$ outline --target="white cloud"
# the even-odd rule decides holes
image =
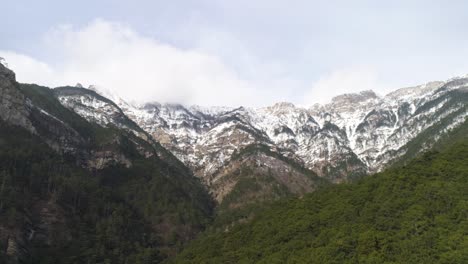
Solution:
[[[244,106],[264,106],[280,101],[290,101],[307,106],[317,103],[327,103],[332,97],[340,94],[372,89],[381,92],[387,88],[380,85],[376,71],[371,67],[362,66],[345,68],[326,75],[311,85],[306,85],[307,81],[292,78],[293,74],[287,71],[281,63],[266,62],[260,60],[248,52],[248,48],[231,34],[213,31],[200,31],[196,47],[182,49],[139,34],[127,26],[98,19],[81,28],[63,25],[50,30],[44,37],[44,49],[53,51],[49,57],[56,58],[56,62],[44,62],[28,56],[9,51],[0,51],[0,56],[4,57],[12,69],[16,72],[18,81],[28,83],[36,83],[52,87],[80,83],[84,85],[95,85],[107,91],[111,91],[129,101],[141,103],[151,101],[180,103],[184,104]]]
[[[304,98],[304,105],[310,105],[316,103],[320,103],[322,104],[327,103],[335,96],[347,93],[357,92],[365,90],[372,90],[382,92],[387,91],[388,87],[383,86],[379,81],[377,72],[370,67],[366,66],[356,66],[334,71],[315,82],[310,90]]]
[[[13,69],[17,75],[17,79],[21,79],[21,82],[28,83],[49,84],[51,80],[55,78],[54,70],[46,64],[32,58],[28,56],[9,51],[4,51],[0,50],[0,56],[4,58],[9,68]]]
[[[259,105],[271,103],[273,95],[268,95],[268,89],[275,89],[275,80],[268,83],[258,80],[245,80],[241,78],[236,70],[228,66],[218,57],[198,49],[181,49],[140,35],[127,26],[102,20],[95,20],[84,28],[76,29],[70,26],[60,26],[49,32],[45,37],[46,48],[54,50],[55,54],[59,59],[60,63],[54,64],[48,64],[27,56],[7,51],[0,51],[0,56],[4,56],[10,66],[17,74],[18,82],[32,82],[48,86],[73,85],[79,82],[85,85],[92,84],[114,92],[128,100],[138,102],[153,101],[208,105]],[[279,79],[277,83],[284,85],[284,79]]]

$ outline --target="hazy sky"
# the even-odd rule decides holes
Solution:
[[[415,85],[432,80],[441,80],[468,73],[468,1],[333,1],[217,0],[125,1],[107,0],[53,1],[3,1],[0,34],[0,56],[5,58],[20,82],[31,82],[51,86],[80,83],[87,85],[93,84],[114,91],[126,99],[141,102],[146,101],[177,102],[186,104],[263,106],[279,101],[288,101],[302,105],[310,105],[316,102],[325,102],[336,94],[371,89],[381,94],[400,87]]]

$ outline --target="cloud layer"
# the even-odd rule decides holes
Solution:
[[[377,72],[370,67],[360,66],[355,66],[357,67],[337,70],[321,78],[312,85],[312,87],[305,96],[305,102],[314,102],[323,104],[328,102],[331,97],[343,94],[357,91],[372,90],[377,91],[382,94],[389,91],[389,87],[384,86],[379,80]]]
[[[151,101],[204,105],[255,106],[263,106],[279,101],[292,101],[296,103],[309,105],[315,102],[323,102],[340,93],[349,91],[351,86],[369,90],[376,83],[366,75],[350,70],[333,73],[321,79],[314,84],[307,84],[287,76],[280,65],[261,63],[248,53],[239,43],[235,43],[236,51],[228,55],[241,57],[235,65],[225,56],[217,56],[210,52],[216,46],[215,50],[229,49],[229,43],[234,41],[231,36],[209,32],[209,36],[200,42],[204,44],[200,48],[182,49],[139,34],[129,27],[121,24],[98,19],[81,28],[74,28],[70,26],[59,26],[49,31],[44,37],[44,47],[57,59],[57,63],[47,63],[23,54],[10,51],[0,51],[0,56],[4,57],[15,72],[20,82],[33,83],[54,87],[79,83],[86,85],[95,85],[105,90],[109,90],[129,101],[140,103]],[[312,91],[297,95],[292,91]],[[312,89],[303,88],[307,86]]]
[[[252,84],[239,78],[237,74],[218,58],[195,50],[184,50],[141,36],[128,27],[101,20],[96,20],[87,26],[77,30],[70,27],[59,27],[48,33],[46,37],[46,44],[58,52],[62,62],[52,66],[24,55],[8,52],[1,52],[11,66],[17,73],[19,81],[26,82],[34,82],[51,86],[80,83],[96,85],[113,91],[124,98],[133,101],[142,102],[150,100],[155,100],[163,102],[177,102],[191,104],[211,104],[215,103],[231,105],[243,102],[250,104],[259,98]]]
[[[141,0],[137,6],[134,2],[105,0],[99,1],[84,0],[71,3],[57,0],[47,6],[41,1],[29,1],[25,10],[25,1],[5,1],[4,6],[4,26],[0,27],[0,56],[5,56],[21,82],[35,82],[51,86],[77,83],[96,84],[118,92],[128,99],[137,100],[173,101],[188,104],[212,104],[259,106],[280,101],[287,101],[305,105],[326,101],[338,93],[348,93],[371,88],[382,95],[388,87],[393,89],[420,84],[432,80],[441,80],[468,73],[468,36],[464,13],[468,6],[468,1],[433,2],[420,0],[410,1],[397,0],[389,2],[361,1],[254,1],[179,0],[167,1]],[[73,26],[57,26],[66,23]]]

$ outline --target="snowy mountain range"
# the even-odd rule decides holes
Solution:
[[[102,91],[92,87],[99,94],[83,92],[90,90],[76,88],[64,93],[59,93],[58,98],[63,105],[73,110],[88,120],[104,126],[115,125],[133,132],[142,137],[148,134],[182,161],[208,186],[214,186],[226,177],[226,171],[235,156],[250,146],[261,146],[313,172],[320,177],[336,183],[348,180],[353,177],[379,171],[402,156],[407,150],[407,144],[429,128],[438,128],[426,139],[428,144],[445,132],[463,122],[468,114],[466,107],[467,100],[468,78],[459,77],[444,81],[432,82],[418,86],[400,89],[383,96],[378,96],[372,91],[336,96],[330,103],[323,105],[315,105],[309,108],[298,107],[290,103],[280,103],[264,108],[234,107],[206,107],[171,104],[149,103],[137,106],[129,103],[107,91]],[[143,133],[126,121],[125,116],[129,118],[147,133]],[[444,126],[437,126],[442,123],[448,124]]]

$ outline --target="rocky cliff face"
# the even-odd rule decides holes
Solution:
[[[466,94],[467,78],[455,78],[442,82],[433,82],[418,86],[400,89],[381,97],[369,90],[354,94],[346,94],[335,97],[329,104],[313,106],[309,108],[297,107],[290,103],[278,103],[272,106],[261,108],[246,108],[185,106],[174,104],[149,103],[141,106],[134,106],[115,96],[107,94],[113,101],[108,100],[97,93],[78,94],[60,92],[59,97],[62,104],[89,120],[104,126],[112,125],[129,130],[138,135],[147,135],[159,142],[190,168],[210,189],[220,202],[229,188],[219,187],[220,182],[229,182],[231,187],[237,182],[222,178],[229,177],[234,155],[249,146],[261,145],[332,182],[341,182],[369,173],[378,171],[405,153],[405,145],[421,133],[443,121],[452,128],[464,121],[467,115],[466,101],[460,99],[460,94]],[[440,130],[432,135],[435,139],[445,131]],[[128,126],[133,120],[136,126]],[[284,165],[284,169],[291,169],[289,165]],[[125,115],[132,121],[125,121]],[[134,127],[142,127],[142,132]]]
[[[61,87],[53,89],[53,94],[63,106],[87,120],[89,123],[98,125],[97,130],[106,129],[117,131],[123,131],[131,137],[131,140],[137,147],[139,154],[147,158],[155,156],[179,168],[185,168],[185,166],[170,152],[165,149],[158,141],[160,138],[152,136],[144,130],[124,113],[120,107],[128,105],[123,101],[112,98],[121,105],[120,106],[113,101],[97,93],[93,88],[87,89],[81,87]],[[120,145],[119,138],[115,137],[107,142],[107,147],[104,147],[99,150],[92,153],[96,158],[88,166],[102,168],[108,163],[115,161],[126,166],[131,166],[130,161],[121,155],[117,155],[114,147]],[[183,173],[190,173],[188,170]]]
[[[250,109],[242,108],[210,108],[192,107],[188,109],[180,105],[173,105],[147,104],[140,109],[132,106],[117,98],[113,98],[118,105],[108,99],[93,91],[77,87],[57,88],[55,92],[63,105],[91,122],[103,127],[116,127],[128,131],[145,140],[152,139],[160,143],[191,168],[196,175],[206,175],[206,177],[200,177],[209,188],[214,198],[220,203],[233,190],[238,189],[238,182],[254,175],[262,175],[271,179],[275,186],[278,185],[285,190],[282,194],[302,194],[312,191],[317,185],[316,179],[308,177],[309,171],[305,172],[300,159],[294,155],[284,156],[274,142],[270,140],[268,134],[252,124]],[[244,148],[257,145],[269,151],[273,150],[275,155],[264,156],[266,151],[243,153]],[[254,168],[251,175],[238,174],[242,167]],[[268,176],[264,175],[266,167],[274,171]],[[283,158],[289,158],[289,161],[280,160],[279,156]],[[262,166],[257,165],[261,160],[265,161]],[[300,182],[304,184],[300,188],[296,185]],[[239,158],[233,160],[234,155]],[[146,115],[145,119],[139,118]],[[293,168],[293,165],[301,169]]]
[[[30,105],[24,96],[19,90],[16,81],[14,72],[10,70],[0,63],[0,118],[5,121],[13,123],[26,129],[33,133],[36,131],[28,118],[30,112]]]
[[[266,108],[186,107],[180,105],[152,103],[137,108],[121,101],[120,106],[127,115],[190,167],[209,185],[223,167],[228,164],[234,152],[249,145],[261,143],[281,154],[302,164],[319,175],[334,182],[346,181],[349,175],[359,175],[380,170],[397,155],[401,155],[403,147],[420,133],[448,117],[452,127],[462,122],[467,115],[465,102],[456,102],[455,92],[464,92],[468,83],[467,78],[455,78],[444,82],[433,82],[415,87],[403,88],[381,97],[371,91],[337,96],[328,104],[305,108],[297,107],[289,103],[279,103]]]

